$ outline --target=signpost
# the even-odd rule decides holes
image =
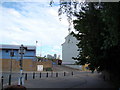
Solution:
[[[21,56],[20,61],[20,75],[18,83],[18,85],[23,85],[24,84],[23,75],[23,56],[25,53],[25,49],[26,51],[27,47],[24,47],[23,44],[20,46],[19,53],[21,55],[20,58]]]

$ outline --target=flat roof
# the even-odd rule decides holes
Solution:
[[[4,44],[0,44],[0,49],[19,49],[21,45],[10,45]],[[36,50],[36,46],[24,45],[22,46],[27,47],[27,50]]]

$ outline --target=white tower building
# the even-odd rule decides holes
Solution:
[[[65,36],[65,41],[62,45],[62,64],[74,64],[75,62],[75,60],[71,58],[74,57],[78,57],[76,56],[80,53],[77,51],[78,49],[77,45],[76,45],[78,41],[77,40],[75,37],[72,37],[74,36],[69,34],[66,38]]]

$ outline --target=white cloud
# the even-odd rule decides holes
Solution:
[[[19,4],[23,4],[23,6],[18,8],[22,9],[21,11],[14,8],[10,8],[2,7],[2,12],[0,12],[2,16],[2,22],[0,25],[1,28],[0,33],[2,33],[2,35],[0,35],[0,38],[2,38],[2,44],[23,44],[32,45],[36,45],[35,43],[36,39],[38,42],[38,46],[40,47],[42,41],[42,46],[50,46],[54,48],[50,48],[49,53],[54,52],[62,54],[61,53],[61,45],[64,41],[65,36],[68,34],[67,28],[68,28],[67,20],[66,20],[64,16],[63,19],[60,23],[59,18],[57,14],[57,11],[59,7],[49,7],[46,5],[43,7],[41,7],[41,3],[17,3]],[[47,48],[46,51],[47,53]],[[40,52],[39,50],[38,52]]]
[[[9,13],[9,14],[14,16],[15,17],[20,18],[21,16],[21,14],[13,9],[9,9],[7,13]]]
[[[48,12],[52,15],[56,17],[58,16],[58,13],[56,12],[57,11],[51,8],[50,9]]]
[[[52,48],[56,50],[57,49],[61,49],[60,46],[55,46]]]
[[[14,41],[12,42],[11,43],[11,44],[16,45],[20,45],[20,44]]]

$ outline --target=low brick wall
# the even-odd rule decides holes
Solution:
[[[49,61],[40,62],[36,62],[37,65],[43,65],[43,68],[51,68],[52,66],[52,61],[48,60]]]
[[[44,68],[48,68],[52,67],[52,62],[50,61],[42,62],[32,61],[32,59],[24,59],[23,62],[23,71],[37,71],[37,65],[43,65]],[[0,59],[0,62],[2,62],[2,71],[10,71],[11,61],[11,59]],[[12,71],[19,71],[20,69],[20,65],[19,64],[20,62],[13,59],[12,60]]]

